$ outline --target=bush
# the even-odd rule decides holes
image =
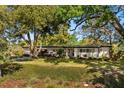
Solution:
[[[111,59],[109,58],[104,56],[100,59],[103,61],[109,61]]]
[[[13,45],[9,47],[8,52],[10,56],[22,56],[24,54],[24,50],[21,46],[17,45]]]
[[[8,49],[8,45],[7,41],[6,41],[2,39],[0,39],[0,59],[1,61],[5,61],[7,59],[8,55],[7,56],[6,52]]]
[[[12,73],[17,71],[21,69],[22,68],[23,68],[21,64],[14,63],[10,63],[6,62],[8,63],[3,63],[1,67],[2,75],[3,76],[8,74],[12,74]]]
[[[60,49],[57,51],[57,55],[58,53],[60,57],[63,55],[64,51],[64,49]]]

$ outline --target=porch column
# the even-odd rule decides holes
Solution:
[[[76,48],[74,48],[74,57],[77,57],[78,55],[78,49]]]
[[[66,47],[65,53],[66,51],[66,58],[69,58],[68,53],[69,52],[67,48]]]

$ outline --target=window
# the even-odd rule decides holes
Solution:
[[[95,52],[95,51],[94,47],[91,51],[91,52]]]
[[[88,52],[88,49],[86,49],[86,52]]]
[[[81,49],[78,51],[82,52],[91,53],[89,52],[94,52],[95,50],[91,48],[92,49],[87,49],[89,48],[85,49]]]
[[[80,49],[80,52],[87,52],[87,49]]]
[[[82,49],[80,49],[80,52],[82,52]]]
[[[88,53],[92,51],[91,49],[86,49],[86,53],[87,51]]]
[[[86,52],[86,49],[82,49],[82,52]]]

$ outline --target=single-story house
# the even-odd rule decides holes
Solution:
[[[58,56],[58,50],[61,50],[59,49],[63,50],[63,56],[68,57],[72,57],[70,58],[74,57],[87,58],[91,57],[92,58],[97,58],[108,57],[109,59],[110,55],[110,48],[113,46],[107,45],[86,45],[84,46],[39,46],[38,47],[37,46],[38,50],[40,50],[38,54],[41,55],[45,55]],[[29,47],[23,47],[25,51],[25,54],[29,54],[30,56],[30,52]]]

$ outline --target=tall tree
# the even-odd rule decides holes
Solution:
[[[71,20],[74,20],[76,24],[75,28],[72,30],[75,30],[79,25],[83,24],[83,28],[89,28],[87,27],[98,28],[102,28],[110,30],[111,29],[107,28],[108,25],[112,25],[110,26],[113,27],[124,39],[124,27],[122,23],[121,25],[121,19],[124,18],[124,16],[121,16],[120,17],[119,13],[122,15],[123,15],[124,11],[124,6],[81,6],[83,7],[79,10],[76,10],[78,11],[76,12],[81,11],[83,12],[79,15],[77,15],[77,18],[71,18]],[[91,20],[95,19],[96,20],[95,24],[94,21]],[[70,11],[72,11],[71,9]]]
[[[0,6],[0,38],[4,38],[5,40],[4,36],[5,38],[4,34],[5,36],[4,32],[5,34],[5,29],[7,25],[8,19],[7,21],[8,15],[7,10],[7,6]]]
[[[53,33],[52,23],[54,22],[55,18],[56,8],[58,7],[52,6],[12,6],[11,9],[10,18],[10,22],[11,24],[9,28],[8,27],[10,35],[11,36],[15,39],[15,38],[20,39],[22,39],[28,43],[30,47],[30,51],[32,56],[37,56],[37,49],[38,41],[41,35],[45,33]]]

